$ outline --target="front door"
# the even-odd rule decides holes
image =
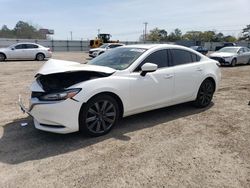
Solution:
[[[158,50],[150,55],[142,61],[135,71],[131,73],[130,78],[130,98],[129,111],[138,112],[150,110],[159,107],[165,106],[170,103],[173,96],[174,78],[173,71],[173,67],[168,67],[168,63],[167,50]],[[158,69],[154,72],[149,72],[143,77],[140,73],[141,73],[140,67],[146,63],[153,63],[158,65]]]

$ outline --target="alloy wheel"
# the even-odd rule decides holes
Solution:
[[[214,89],[214,87],[211,81],[208,80],[206,81],[201,85],[198,98],[200,105],[205,107],[206,106],[210,103],[213,97]]]
[[[114,124],[116,120],[117,112],[114,104],[111,102],[107,100],[101,100],[94,103],[88,108],[87,115],[85,121],[86,126],[89,131],[95,134],[97,133],[98,134],[103,133],[109,130]]]

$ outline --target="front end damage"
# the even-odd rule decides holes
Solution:
[[[76,88],[73,86],[82,82],[89,81],[95,79],[100,79],[111,75],[114,71],[96,71],[92,67],[81,65],[77,70],[75,64],[72,71],[72,65],[67,68],[63,67],[63,71],[57,66],[57,70],[51,72],[51,66],[54,66],[53,61],[49,62],[49,66],[45,64],[41,69],[36,75],[36,80],[32,84],[30,88],[31,90],[31,96],[30,101],[29,108],[26,108],[23,103],[20,95],[19,98],[19,105],[22,111],[33,117],[35,127],[40,130],[64,134],[74,132],[79,130],[79,125],[78,120],[79,112],[84,101],[79,101],[74,98],[82,89],[80,88]],[[50,69],[50,71],[47,71],[46,66]],[[59,63],[57,59],[55,63]],[[63,64],[66,61],[62,61]]]

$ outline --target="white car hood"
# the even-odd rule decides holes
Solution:
[[[110,74],[114,73],[116,70],[108,67],[103,66],[89,65],[85,64],[81,64],[77,62],[69,61],[62,60],[50,59],[40,68],[36,75],[36,76],[40,74],[43,75],[47,75],[56,73],[71,72],[84,71],[99,72],[103,73]]]
[[[217,52],[210,54],[210,57],[228,57],[236,55],[234,54],[236,53],[222,52]]]
[[[3,52],[10,50],[9,48],[0,48],[0,51]]]

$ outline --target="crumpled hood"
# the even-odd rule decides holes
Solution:
[[[98,72],[102,73],[111,74],[115,72],[117,70],[108,67],[102,66],[91,65],[85,64],[81,64],[77,62],[69,61],[62,60],[50,59],[40,68],[36,75],[47,75],[56,73],[73,72],[85,71]]]
[[[7,48],[0,48],[0,51],[3,52],[9,49]]]
[[[210,54],[210,57],[228,57],[236,55],[234,54],[236,53],[222,52],[217,52]]]

